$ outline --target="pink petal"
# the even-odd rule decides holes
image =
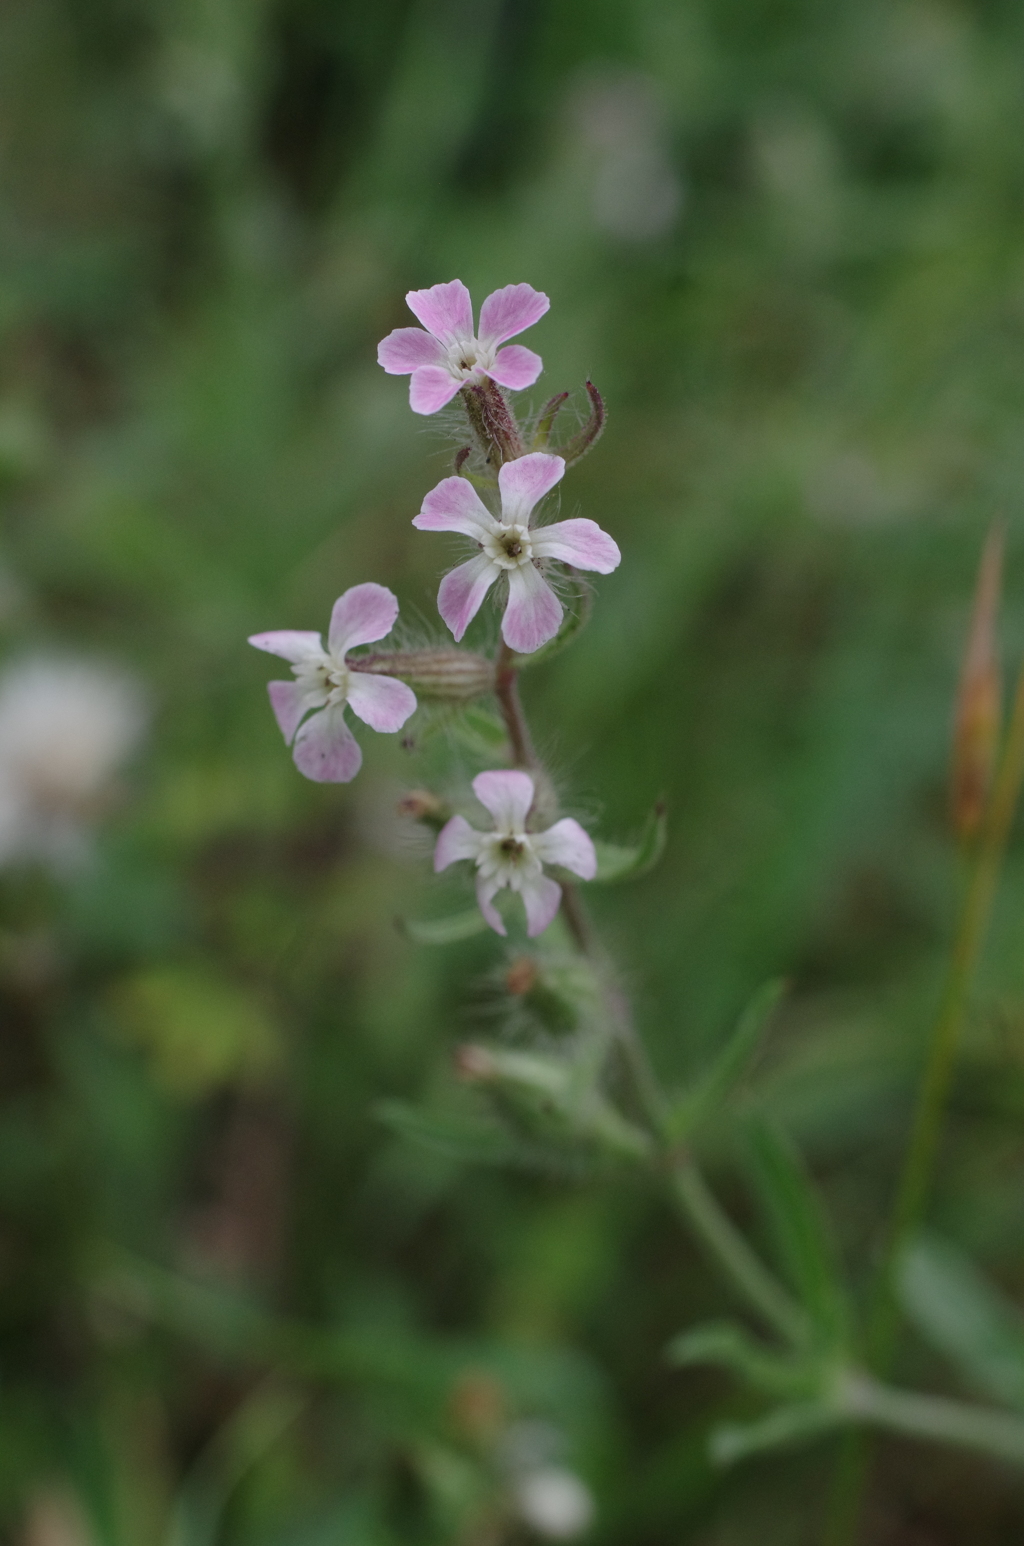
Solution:
[[[523,346],[511,345],[499,350],[486,374],[505,387],[515,390],[527,388],[536,382],[543,368],[543,362],[540,356]]]
[[[499,567],[482,553],[448,573],[441,582],[438,594],[438,610],[457,642],[461,640],[468,626],[478,611],[489,589],[499,575]]]
[[[332,653],[343,655],[350,648],[381,639],[391,630],[397,618],[399,609],[397,599],[387,587],[372,582],[368,582],[350,588],[334,603],[329,630],[329,645]]]
[[[529,454],[503,465],[499,473],[499,487],[501,492],[503,520],[508,524],[516,523],[527,524],[533,508],[561,479],[565,470],[565,462],[560,456],[539,452]]]
[[[481,875],[477,880],[476,888],[478,904],[482,914],[489,926],[501,936],[507,936],[507,930],[499,914],[492,904],[492,898],[502,886],[502,882],[496,878],[484,879]]]
[[[539,557],[559,560],[580,569],[606,574],[617,568],[621,560],[621,553],[616,543],[593,520],[576,518],[537,529],[531,533],[534,554]]]
[[[550,304],[548,296],[535,290],[528,284],[522,283],[507,286],[489,295],[483,303],[480,316],[479,339],[484,348],[500,343],[532,326],[548,311]]]
[[[426,289],[409,292],[406,297],[407,304],[417,319],[431,334],[447,343],[455,339],[470,339],[473,335],[473,319],[470,293],[463,283],[458,279]]]
[[[256,648],[276,655],[294,664],[323,653],[321,637],[319,633],[288,630],[280,630],[250,636],[247,641]]]
[[[293,756],[296,766],[309,779],[319,782],[348,782],[357,774],[362,762],[361,750],[345,723],[343,706],[333,705],[310,717],[300,729],[295,741]]]
[[[326,693],[312,693],[297,682],[291,681],[271,681],[266,685],[272,708],[286,743],[290,744],[303,715],[308,709],[321,706],[326,700]]]
[[[495,770],[481,773],[473,779],[473,789],[477,798],[493,817],[496,830],[508,833],[522,833],[534,796],[534,781],[527,773],[517,770]]]
[[[420,512],[413,520],[413,525],[421,530],[454,531],[462,533],[479,541],[498,527],[498,523],[484,505],[471,484],[466,478],[454,476],[445,479],[426,495]]]
[[[377,732],[393,733],[399,730],[417,707],[416,695],[408,685],[392,677],[352,672],[349,679],[347,701],[356,715]]]
[[[520,891],[527,915],[527,935],[532,938],[540,934],[550,925],[558,910],[562,894],[561,887],[551,879],[542,875],[523,881]]]
[[[388,374],[401,374],[410,373],[421,367],[439,364],[445,357],[444,346],[429,333],[417,328],[406,327],[393,330],[378,346],[378,362]]]
[[[509,581],[509,598],[501,626],[502,635],[509,647],[521,653],[532,653],[556,635],[561,622],[563,610],[559,601],[533,564],[529,563],[508,571]]]
[[[410,406],[413,411],[422,415],[429,415],[440,410],[456,395],[462,384],[460,379],[451,375],[448,370],[438,366],[429,365],[418,368],[412,374],[410,382]]]
[[[473,828],[463,816],[455,815],[446,824],[438,835],[434,856],[434,870],[436,874],[448,867],[451,863],[467,859],[476,859],[479,852],[482,835]]]
[[[571,818],[563,818],[545,832],[534,835],[531,840],[535,852],[542,862],[563,866],[586,880],[593,879],[597,871],[596,852],[591,838],[578,822]]]

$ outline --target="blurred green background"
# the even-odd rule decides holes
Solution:
[[[364,732],[365,769],[348,789],[312,786],[294,771],[265,702],[272,664],[244,644],[255,629],[322,626],[339,591],[371,578],[396,590],[411,628],[429,636],[443,553],[409,526],[425,490],[449,471],[453,443],[374,362],[377,339],[408,320],[404,291],[460,276],[475,294],[524,280],[551,295],[551,312],[526,339],[546,361],[534,400],[594,378],[610,406],[603,442],[567,479],[563,505],[599,521],[624,551],[579,644],[523,681],[528,712],[573,808],[606,838],[634,833],[659,795],[669,802],[671,843],[655,874],[594,901],[659,1068],[670,1082],[699,1067],[767,976],[788,975],[793,991],[742,1109],[770,1110],[803,1146],[826,1193],[855,1283],[865,1275],[888,1197],[950,928],[958,865],[945,814],[948,729],[978,550],[994,515],[1009,522],[1006,652],[1024,649],[1018,526],[1024,468],[1024,9],[1006,0],[377,0],[8,0],[0,13],[0,652],[8,664],[45,649],[115,664],[143,684],[152,721],[85,863],[65,873],[13,860],[0,873],[0,1529],[18,1546],[376,1546],[437,1541],[492,1546],[467,1528],[481,1433],[496,1425],[582,1475],[597,1504],[591,1540],[640,1546],[812,1542],[833,1445],[718,1472],[705,1459],[709,1424],[758,1407],[719,1376],[666,1370],[663,1344],[686,1323],[733,1308],[656,1195],[628,1174],[548,1176],[464,1165],[391,1134],[374,1113],[379,1100],[451,1101],[454,1045],[491,1031],[506,952],[493,937],[432,951],[402,937],[393,918],[434,911],[424,847],[393,816],[399,795],[425,778],[423,756]],[[959,1080],[935,1218],[1010,1290],[1024,1290],[1024,862],[1014,845]],[[1009,1472],[888,1442],[876,1477],[872,1540],[924,1545],[1021,1539],[1024,1486]],[[731,1126],[707,1155],[730,1208],[754,1229]],[[950,1376],[911,1344],[902,1373],[953,1390]]]

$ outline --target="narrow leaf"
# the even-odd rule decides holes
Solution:
[[[786,989],[785,979],[774,979],[763,986],[749,1003],[740,1018],[735,1030],[718,1056],[694,1087],[678,1098],[667,1120],[669,1136],[676,1141],[683,1139],[703,1121],[715,1115],[745,1072],[753,1055],[769,1026],[774,1011]]]
[[[755,1386],[776,1395],[806,1394],[820,1386],[820,1374],[816,1365],[812,1367],[781,1356],[770,1347],[756,1340],[743,1328],[733,1322],[715,1322],[693,1328],[673,1339],[665,1351],[670,1363],[681,1366],[710,1364],[729,1369]]]
[[[818,1436],[837,1426],[840,1419],[832,1406],[820,1401],[804,1401],[779,1407],[757,1422],[744,1425],[722,1425],[713,1432],[710,1442],[711,1457],[720,1464],[727,1465],[753,1454],[795,1444]]]
[[[445,945],[462,941],[486,932],[487,925],[478,908],[474,908],[439,919],[423,920],[401,919],[397,920],[399,928],[416,943],[427,945]]]
[[[751,1175],[761,1199],[782,1268],[813,1323],[828,1345],[844,1343],[850,1322],[849,1308],[832,1239],[819,1198],[795,1148],[781,1132],[766,1123],[751,1124],[748,1134],[748,1158]]]
[[[377,1103],[373,1110],[378,1119],[397,1134],[457,1161],[467,1164],[502,1165],[515,1162],[519,1158],[518,1147],[513,1137],[492,1120],[463,1113],[440,1113],[427,1111],[400,1101],[390,1100]]]
[[[919,1237],[906,1248],[897,1266],[897,1288],[906,1311],[929,1342],[957,1364],[979,1390],[1018,1409],[1024,1409],[1024,1314],[984,1279],[966,1257],[949,1244],[933,1237]]]
[[[661,857],[667,841],[667,818],[664,804],[660,801],[653,809],[637,842],[632,845],[619,845],[595,840],[598,868],[594,883],[613,884],[638,878],[652,869]]]

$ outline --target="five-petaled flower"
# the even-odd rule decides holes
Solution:
[[[410,374],[410,406],[418,414],[432,414],[446,405],[461,388],[486,376],[511,390],[533,386],[543,368],[540,356],[519,344],[501,348],[502,343],[536,323],[549,309],[549,297],[526,284],[508,285],[486,297],[480,312],[479,335],[474,334],[472,302],[468,289],[459,279],[406,294],[407,305],[423,326],[394,329],[378,346],[378,363],[390,374]]]
[[[502,623],[502,635],[511,649],[531,654],[556,634],[562,619],[562,606],[537,567],[538,560],[557,560],[581,569],[608,574],[621,562],[618,546],[593,520],[578,518],[536,528],[529,526],[533,509],[561,478],[566,467],[563,458],[538,451],[502,465],[498,476],[502,510],[500,521],[487,509],[468,480],[457,476],[446,478],[426,496],[421,510],[412,523],[421,530],[457,531],[474,539],[481,552],[446,575],[438,592],[438,609],[458,642],[493,584],[505,573],[508,581],[508,600]]]
[[[433,867],[438,873],[457,860],[473,860],[477,870],[476,888],[479,907],[489,926],[503,936],[508,932],[492,901],[497,892],[506,886],[519,893],[525,906],[529,937],[543,933],[554,917],[561,901],[561,886],[543,873],[543,864],[556,864],[588,880],[595,878],[597,863],[593,841],[574,819],[565,817],[543,832],[526,832],[526,822],[534,796],[534,781],[522,771],[487,771],[473,779],[473,793],[494,819],[494,830],[480,833],[461,815],[453,816],[438,834]]]
[[[348,649],[382,639],[392,629],[398,614],[398,601],[389,589],[373,582],[350,587],[333,605],[326,650],[319,633],[288,630],[268,632],[249,637],[249,644],[290,661],[296,681],[270,681],[268,691],[275,716],[288,745],[294,740],[294,763],[305,776],[317,782],[349,782],[362,765],[362,751],[344,721],[345,704],[375,731],[390,733],[398,731],[418,705],[411,687],[393,677],[355,672],[345,658]],[[308,710],[320,710],[301,723]]]

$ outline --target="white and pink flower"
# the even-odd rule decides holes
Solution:
[[[472,860],[477,870],[476,888],[479,907],[489,926],[503,936],[508,932],[492,901],[499,890],[507,886],[522,896],[530,938],[542,933],[553,920],[561,900],[561,886],[542,872],[545,864],[559,865],[586,880],[594,879],[598,865],[592,839],[573,818],[563,818],[543,832],[527,832],[526,823],[534,797],[534,781],[522,771],[487,771],[473,779],[474,794],[494,819],[493,831],[481,832],[460,815],[453,816],[438,834],[433,867],[438,873],[459,860]]]
[[[534,385],[543,368],[539,355],[521,345],[500,346],[535,323],[549,310],[549,298],[526,283],[506,286],[488,296],[481,307],[479,333],[475,334],[470,292],[460,279],[406,294],[407,305],[423,326],[394,329],[378,346],[378,362],[388,374],[411,374],[410,407],[419,414],[433,414],[446,405],[463,386],[488,377],[505,387],[518,390]]]
[[[614,571],[621,557],[617,544],[593,520],[578,518],[539,527],[529,525],[534,508],[564,475],[565,461],[557,456],[539,451],[502,465],[498,476],[502,508],[500,521],[487,509],[468,480],[457,476],[446,478],[427,495],[413,525],[422,530],[458,532],[474,539],[480,553],[445,576],[438,592],[438,609],[457,642],[461,639],[492,585],[504,574],[508,583],[508,600],[502,623],[502,635],[510,648],[522,653],[534,652],[558,632],[564,609],[537,566],[548,559],[604,574]]]
[[[356,672],[346,660],[348,650],[378,640],[390,632],[398,615],[398,601],[389,589],[376,583],[364,583],[348,589],[333,605],[326,650],[319,633],[290,630],[272,631],[249,637],[249,644],[290,661],[296,681],[271,681],[267,687],[272,707],[287,744],[294,743],[294,763],[307,778],[320,782],[349,782],[362,764],[362,752],[344,720],[345,704],[372,729],[385,733],[397,732],[418,706],[411,687],[393,677]],[[317,710],[302,723],[309,710]]]

